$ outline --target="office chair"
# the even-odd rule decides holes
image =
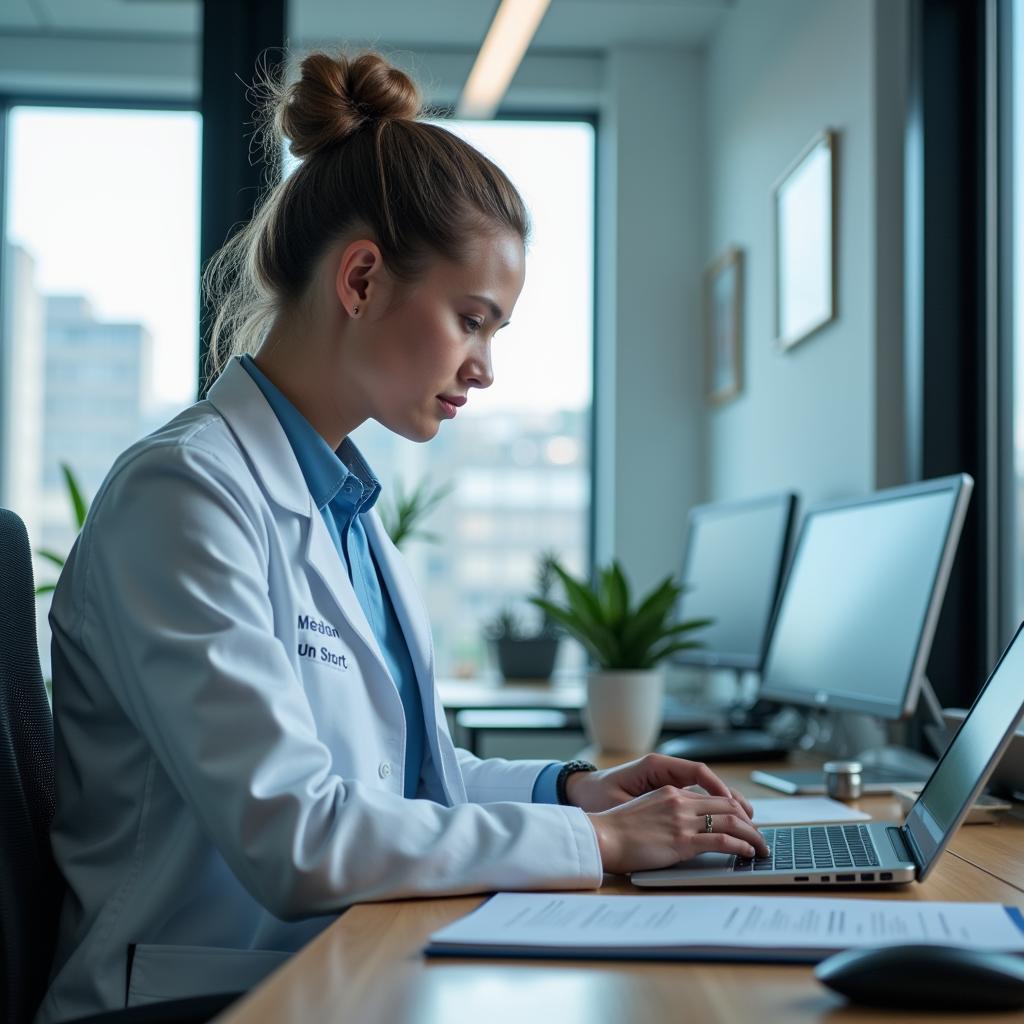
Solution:
[[[16,513],[0,508],[0,1019],[11,1024],[28,1024],[44,994],[54,950],[64,882],[53,859],[48,835],[55,807],[53,725],[38,656],[31,554],[26,528]],[[203,1024],[242,993],[229,993],[173,1001],[79,1018],[76,1024]]]

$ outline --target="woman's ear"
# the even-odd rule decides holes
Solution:
[[[382,256],[376,243],[368,239],[359,239],[348,244],[343,251],[339,261],[335,281],[335,289],[338,300],[350,317],[359,318],[365,315],[373,302],[378,299],[383,289],[384,266]]]

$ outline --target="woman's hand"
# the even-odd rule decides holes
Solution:
[[[617,873],[663,867],[705,852],[722,852],[747,857],[767,854],[767,845],[751,823],[752,807],[741,794],[731,789],[705,765],[665,755],[651,754],[632,762],[602,771],[574,773],[567,781],[566,792],[570,802],[586,811],[596,832],[605,871]],[[707,831],[707,814],[712,815],[712,832]],[[706,793],[685,788],[697,785]]]
[[[575,773],[567,779],[566,794],[570,803],[588,812],[604,811],[666,786],[678,787],[701,786],[709,795],[737,801],[748,819],[753,814],[751,804],[737,791],[732,790],[704,764],[659,754],[649,754],[634,761],[605,770]],[[694,798],[703,795],[690,792],[685,795]]]
[[[665,867],[707,852],[727,853],[743,857],[768,854],[767,846],[737,800],[721,797],[705,797],[671,786],[664,786],[606,811],[587,814],[596,832],[603,867],[606,872],[619,873]],[[707,815],[711,815],[712,831],[707,831]]]

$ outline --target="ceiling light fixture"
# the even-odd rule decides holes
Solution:
[[[549,5],[551,0],[501,0],[458,102],[455,113],[460,118],[488,119],[494,116]]]

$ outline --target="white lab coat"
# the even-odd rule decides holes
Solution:
[[[57,799],[51,842],[70,889],[63,908],[53,976],[36,1024],[124,1005],[249,987],[354,902],[438,893],[596,887],[603,875],[594,831],[578,808],[529,804],[535,779],[546,761],[481,760],[453,746],[433,681],[433,652],[428,618],[409,573],[374,513],[366,517],[366,530],[409,646],[423,703],[428,746],[417,800],[404,799],[405,719],[399,693],[277,418],[244,368],[232,360],[208,397],[121,455],[98,494],[54,595],[52,608]]]

